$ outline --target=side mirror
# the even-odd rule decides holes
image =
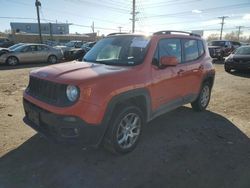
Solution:
[[[160,66],[163,67],[172,66],[176,66],[178,63],[178,61],[176,57],[174,56],[164,56],[160,58]]]

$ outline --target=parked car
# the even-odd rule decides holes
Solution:
[[[215,72],[210,55],[203,39],[199,36],[191,33],[183,32],[162,31],[154,33],[151,37],[133,34],[111,35],[97,42],[94,46],[84,57],[84,62],[71,62],[50,66],[32,71],[31,70],[29,84],[24,93],[23,100],[25,115],[24,122],[31,127],[49,138],[59,141],[77,141],[85,145],[99,146],[102,142],[106,148],[116,153],[126,153],[131,151],[137,146],[144,124],[165,113],[190,102],[194,110],[199,111],[205,110],[209,103],[211,91],[213,86]]]
[[[41,44],[25,44],[18,47],[11,51],[0,56],[0,63],[5,63],[8,65],[12,65],[12,66],[16,65],[20,63],[35,62],[47,62],[53,64],[58,62],[58,60],[62,59],[63,55],[61,50],[55,49],[49,46]]]
[[[7,38],[0,38],[0,47],[5,48],[7,48],[13,45],[15,43]]]
[[[82,60],[84,55],[86,54],[86,50],[81,48],[74,48],[70,50],[64,52],[64,56],[65,60],[77,60],[81,61]]]
[[[85,50],[87,53],[96,43],[96,41],[92,42],[88,42],[82,45],[81,48]]]
[[[80,47],[84,44],[83,43],[82,41],[71,41],[69,42],[64,45],[59,46],[55,46],[55,48],[58,48],[63,50],[63,52],[65,52],[71,50],[73,48],[82,48]]]
[[[237,70],[250,70],[250,46],[243,46],[239,48],[234,52],[227,58],[226,58],[224,66],[226,72],[231,72],[232,69]]]
[[[84,43],[81,47],[82,48],[72,48],[68,50],[67,49],[64,53],[64,56],[65,60],[79,60],[81,61],[86,53],[97,43],[95,42],[86,42],[88,43]]]
[[[211,57],[214,58],[221,60],[229,55],[237,48],[241,45],[239,42],[230,41],[224,40],[215,40],[217,41],[212,41],[208,43],[209,52]]]
[[[6,48],[0,48],[0,56],[4,54],[14,50],[16,48],[24,44],[25,43],[19,43],[17,44],[10,46],[12,47]]]

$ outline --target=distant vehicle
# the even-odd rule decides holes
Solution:
[[[82,60],[84,55],[86,54],[86,50],[81,48],[74,48],[70,50],[64,52],[64,56],[65,60],[77,60],[81,61]]]
[[[0,56],[4,54],[14,50],[16,48],[24,44],[25,43],[19,43],[17,44],[10,46],[12,47],[6,48],[0,48]]]
[[[81,47],[82,48],[72,48],[68,50],[64,51],[64,58],[67,60],[77,60],[81,61],[86,53],[97,43],[95,42],[86,42],[88,43],[84,43]]]
[[[64,50],[62,51],[65,52],[73,48],[82,48],[80,47],[84,44],[83,43],[82,41],[71,41],[67,43],[64,45],[59,45],[54,47],[57,48]]]
[[[0,47],[7,48],[13,45],[14,43],[15,42],[8,40],[10,39],[4,38],[0,38]]]
[[[241,46],[246,46],[250,45],[249,43],[241,42]]]
[[[81,48],[85,50],[87,53],[96,43],[96,41],[92,42],[88,42],[82,45]]]
[[[221,60],[225,57],[226,57],[231,54],[234,50],[241,46],[242,45],[238,42],[225,40],[215,40],[217,41],[212,41],[208,43],[209,52],[211,57],[214,58]]]
[[[226,72],[231,72],[232,69],[237,70],[250,70],[250,46],[243,46],[241,47],[240,47],[227,58],[226,58],[224,66]]]
[[[58,49],[53,48],[49,46],[41,44],[24,44],[7,53],[3,54],[0,58],[0,63],[5,63],[12,66],[16,65],[20,63],[37,62],[47,62],[51,64],[57,63],[59,59],[62,59],[63,57],[62,51]]]

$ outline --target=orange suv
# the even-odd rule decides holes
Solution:
[[[199,111],[205,110],[209,102],[215,74],[214,68],[205,41],[199,36],[191,33],[176,31],[159,31],[149,37],[133,34],[112,34],[101,40],[84,56],[83,62],[70,62],[46,67],[31,71],[29,84],[24,93],[23,102],[25,113],[24,122],[42,134],[57,141],[76,141],[86,145],[98,146],[102,143],[107,148],[116,153],[126,153],[132,151],[136,146],[141,135],[143,126],[148,122],[160,115],[186,104],[191,103],[194,110]]]

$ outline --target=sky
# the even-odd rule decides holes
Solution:
[[[237,27],[242,26],[243,35],[250,35],[250,0],[136,0],[136,24],[135,28],[136,32],[149,34],[161,30],[183,30],[187,31],[196,30],[204,30],[206,36],[212,33],[220,34],[221,20],[217,17],[228,16],[225,20],[224,33],[238,30]],[[92,32],[91,26],[94,21],[95,30],[99,35],[114,32],[119,32],[119,26],[122,32],[131,32],[131,22],[132,0],[71,0],[40,0],[42,6],[40,10],[42,22],[46,23],[49,22],[71,23],[70,28],[70,33],[87,33]],[[36,17],[35,0],[0,0],[0,32],[10,28],[10,22],[36,22]]]

